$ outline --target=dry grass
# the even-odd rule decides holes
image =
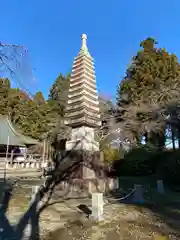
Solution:
[[[180,234],[178,228],[180,220],[180,208],[179,194],[172,193],[172,195],[164,196],[161,197],[155,196],[149,200],[150,205],[144,206],[136,206],[125,204],[109,204],[104,207],[104,221],[100,223],[96,223],[86,219],[76,211],[76,206],[83,202],[81,201],[69,201],[57,203],[49,207],[42,213],[40,223],[41,229],[46,229],[47,233],[45,237],[42,237],[42,240],[84,240],[88,239],[97,240],[136,240],[166,240],[174,239],[172,240],[180,239]],[[31,189],[18,188],[14,190],[14,192],[10,202],[7,214],[12,223],[18,220],[22,213],[24,213],[28,207],[30,197]]]
[[[83,219],[69,222],[62,228],[60,228],[49,234],[42,240],[59,240],[63,239],[68,240],[86,240],[84,239],[101,240],[105,239],[108,240],[120,240],[118,239],[127,240],[153,240],[180,239],[178,232],[173,229],[164,221],[151,211],[146,208],[142,207],[136,207],[129,205],[120,205],[110,205],[105,208],[105,220],[101,223],[96,223]]]

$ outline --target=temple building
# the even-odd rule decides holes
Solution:
[[[86,42],[87,38],[86,34],[82,34],[82,45],[79,54],[75,57],[72,69],[68,99],[66,111],[66,120],[65,122],[67,126],[71,127],[72,131],[71,136],[71,140],[66,142],[66,150],[79,149],[90,151],[99,151],[99,143],[95,141],[95,129],[99,128],[101,124],[100,117],[100,111],[99,107],[98,96],[96,86],[96,81],[94,63],[93,59],[88,50]]]

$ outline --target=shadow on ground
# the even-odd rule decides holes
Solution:
[[[114,200],[122,198],[120,201],[119,199],[115,202],[119,203],[132,206],[134,209],[142,213],[149,212],[153,215],[154,219],[154,224],[156,221],[164,226],[163,227],[162,234],[168,236],[175,234],[176,238],[174,239],[180,239],[180,192],[177,192],[166,189],[164,194],[159,194],[155,188],[151,189],[149,188],[148,190],[144,188],[144,204],[137,204],[133,202],[133,194],[132,194],[127,198],[123,198],[127,193],[128,195],[128,191],[127,189],[125,190],[121,189],[121,191],[115,191],[111,193],[111,197],[115,199]]]
[[[39,239],[39,213],[37,210],[37,206],[39,202],[38,199],[38,194],[34,196],[34,198],[29,205],[28,209],[25,212],[19,220],[17,224],[14,225],[10,224],[10,223],[6,215],[10,201],[12,196],[13,188],[14,187],[12,183],[8,182],[4,183],[1,180],[0,189],[1,196],[0,203],[1,201],[0,210],[0,239],[4,239],[9,240],[13,239],[14,240],[19,240],[23,238],[25,230],[26,232],[27,230],[28,239]],[[27,225],[30,229],[26,229]]]

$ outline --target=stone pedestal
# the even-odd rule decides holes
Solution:
[[[96,191],[104,192],[103,187],[104,178],[104,174],[103,169],[100,163],[100,152],[95,152],[79,150],[73,150],[69,151],[66,151],[64,158],[60,160],[59,170],[59,174],[63,179],[63,181],[67,182],[67,186],[65,190],[64,188],[64,184],[65,183],[61,184],[61,189],[65,191],[69,189],[68,193],[69,197],[73,196],[78,194],[82,196],[88,196],[93,192],[98,192]]]
[[[83,187],[88,193],[94,192],[94,188],[99,188],[99,179],[103,177],[103,173],[101,160],[99,148],[99,143],[94,140],[95,138],[94,128],[86,126],[82,126],[80,127],[72,128],[71,136],[71,140],[66,142],[66,156],[65,160],[63,160],[66,164],[63,165],[70,169],[71,169],[69,173],[69,179],[73,180],[73,179],[77,182],[83,182]],[[77,189],[77,184],[75,184],[75,185]]]
[[[66,142],[66,149],[69,153],[67,159],[69,159],[68,161],[73,162],[78,165],[79,165],[76,172],[77,172],[75,178],[86,179],[94,179],[97,177],[95,171],[96,170],[98,170],[98,167],[100,160],[99,143],[94,140],[95,136],[94,132],[94,128],[89,127],[85,126],[80,126],[82,127],[72,128],[71,136],[71,140]],[[70,160],[71,157],[72,161]]]

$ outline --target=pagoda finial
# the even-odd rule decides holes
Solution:
[[[86,41],[87,39],[87,35],[86,34],[82,34],[82,49],[87,48]]]
[[[90,57],[91,57],[88,51],[88,48],[86,43],[87,37],[87,35],[86,34],[82,34],[82,38],[81,36],[82,41],[82,45],[80,50],[80,54],[86,55]]]

